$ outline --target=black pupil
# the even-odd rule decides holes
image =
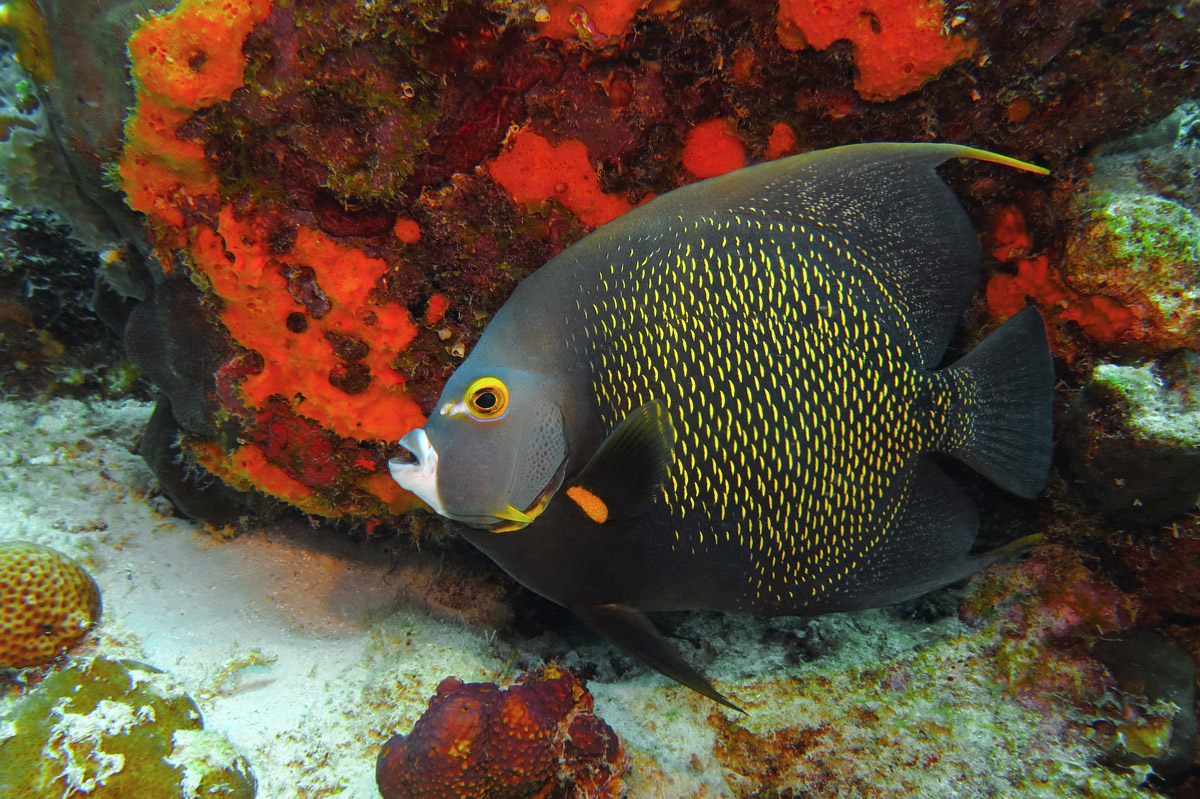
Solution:
[[[490,390],[486,390],[477,394],[475,400],[476,404],[481,410],[488,411],[492,409],[496,406],[498,400],[496,394]]]

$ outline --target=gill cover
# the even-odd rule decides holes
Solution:
[[[448,383],[436,409],[423,428],[410,432],[401,441],[413,457],[396,459],[388,464],[393,477],[400,485],[416,494],[441,515],[478,527],[502,532],[521,528],[536,518],[562,481],[567,455],[563,416],[547,380],[516,370],[490,370],[484,375],[461,367]]]

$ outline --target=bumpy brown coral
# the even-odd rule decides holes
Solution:
[[[478,799],[522,799],[553,796],[568,799],[599,799],[623,795],[621,776],[627,761],[617,736],[607,724],[593,713],[592,697],[577,677],[566,671],[552,666],[525,675],[518,684],[504,690],[491,683],[465,684],[453,677],[442,680],[430,705],[407,736],[397,735],[386,743],[377,762],[377,780],[383,799],[448,799],[452,797],[474,797]]]
[[[0,543],[0,667],[29,667],[45,663],[73,646],[100,617],[101,605],[99,590],[91,577],[78,563],[56,550],[25,542]]]

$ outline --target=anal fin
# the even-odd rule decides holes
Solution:
[[[926,454],[916,458],[906,479],[908,486],[897,515],[879,545],[866,556],[844,609],[886,606],[911,599],[964,578],[985,567],[990,561],[975,559],[969,553],[979,527],[978,511],[967,493]]]
[[[708,679],[684,660],[678,651],[665,639],[645,613],[629,606],[617,604],[591,604],[571,607],[573,611],[587,624],[629,654],[639,659],[666,676],[728,708],[744,713],[746,712],[716,690]]]
[[[909,489],[901,504],[900,511],[880,546],[868,555],[855,585],[855,592],[843,609],[885,606],[908,600],[966,578],[986,568],[995,561],[1025,552],[1041,539],[1041,534],[1026,535],[989,551],[972,554],[971,549],[979,526],[978,511],[964,489],[926,454],[916,458],[909,480]]]

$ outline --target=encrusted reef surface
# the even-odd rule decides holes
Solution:
[[[137,380],[126,361],[112,357],[119,346],[119,330],[128,300],[113,292],[108,303],[93,303],[102,260],[99,252],[114,250],[116,234],[100,208],[81,194],[56,141],[34,79],[18,66],[10,41],[0,37],[0,389],[6,396],[36,396],[47,391],[59,394],[125,396]]]
[[[327,0],[106,0],[94,4],[17,0],[0,5],[0,467],[0,542],[54,547],[90,571],[104,598],[104,619],[44,664],[0,672],[0,796],[11,790],[120,796],[122,780],[146,780],[164,794],[377,798],[376,757],[387,740],[440,740],[488,796],[559,795],[580,771],[536,760],[536,775],[492,772],[486,748],[444,708],[485,697],[500,738],[545,754],[531,710],[500,714],[547,674],[560,675],[598,747],[595,796],[860,796],[1140,797],[1197,795],[1194,663],[1200,654],[1200,431],[1200,121],[1193,59],[1200,50],[1200,3],[887,0],[736,2],[660,0],[437,0],[386,4]],[[648,672],[508,581],[395,485],[384,466],[516,284],[563,248],[642,201],[694,180],[809,149],[867,140],[959,141],[1050,166],[1050,178],[962,163],[944,169],[983,234],[984,280],[959,342],[964,349],[1028,303],[1042,309],[1058,370],[1056,467],[1042,499],[1019,503],[975,481],[989,544],[1040,531],[1044,537],[1028,556],[907,606],[809,621],[681,613],[662,622],[748,716],[728,712]],[[437,795],[441,765],[416,758],[402,790]],[[56,691],[73,679],[96,703],[70,707]],[[47,770],[34,751],[87,759]],[[142,739],[136,759],[104,737]],[[130,687],[99,696],[95,674]]]

